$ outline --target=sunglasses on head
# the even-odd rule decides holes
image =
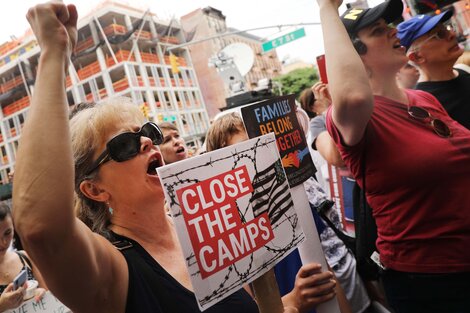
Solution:
[[[435,133],[444,138],[451,137],[452,133],[448,126],[441,120],[433,117],[428,111],[423,108],[415,106],[409,106],[408,109],[408,114],[412,117],[418,120],[429,123],[432,126]]]
[[[154,122],[147,122],[136,132],[125,132],[118,135],[111,139],[106,145],[105,151],[100,155],[87,172],[86,175],[90,174],[100,166],[108,161],[113,160],[117,162],[123,162],[131,159],[137,155],[141,148],[141,142],[140,138],[143,136],[151,139],[153,145],[160,145],[163,141],[163,134],[159,127]]]
[[[436,31],[430,36],[423,41],[417,46],[413,48],[413,51],[419,50],[419,48],[427,42],[434,39],[440,40],[447,39],[450,33],[455,31],[453,24],[449,23],[447,24],[443,24],[436,27]]]

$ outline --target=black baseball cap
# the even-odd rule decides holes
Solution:
[[[386,23],[390,23],[396,20],[402,15],[403,9],[403,4],[401,0],[388,0],[372,8],[348,8],[346,12],[340,17],[346,29],[349,34],[355,34],[360,30],[372,24],[381,18],[385,19]]]

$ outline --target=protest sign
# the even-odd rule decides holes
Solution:
[[[295,98],[294,94],[275,98],[245,106],[241,108],[242,117],[247,131],[248,137],[252,138],[265,133],[273,132],[276,136],[277,146],[282,159],[282,163],[288,178],[295,209],[305,236],[305,240],[299,247],[299,253],[303,264],[314,262],[321,264],[322,268],[328,268],[325,259],[304,186],[301,184],[315,174],[315,168],[307,144],[304,133],[297,120]],[[320,305],[315,310],[319,313],[340,313],[337,299],[333,299]]]
[[[57,299],[52,293],[48,291],[45,294],[42,299],[37,302],[34,298],[24,302],[17,308],[12,310],[5,311],[5,313],[67,313],[72,312],[68,308]]]
[[[294,207],[285,173],[282,167],[274,136],[270,134],[156,169],[164,187],[166,199],[173,217],[199,307],[204,310],[225,298],[266,272],[291,252],[304,239]]]
[[[296,116],[295,95],[289,95],[274,98],[243,107],[241,110],[242,117],[249,137],[252,138],[272,132],[275,134],[277,144],[282,161],[289,183],[290,187],[298,186],[315,173],[315,169],[307,144],[304,133],[300,126]]]

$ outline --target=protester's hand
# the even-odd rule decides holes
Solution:
[[[316,99],[314,107],[315,111],[319,114],[323,113],[329,106],[331,103],[331,97],[329,93],[327,85],[322,82],[318,82],[312,86],[311,89]]]
[[[336,283],[333,279],[333,275],[330,271],[322,272],[320,264],[311,263],[301,267],[301,268],[297,274],[293,290],[287,295],[287,298],[283,298],[285,307],[292,306],[296,307],[300,313],[307,312],[316,307],[320,304],[329,300],[335,296],[335,289]]]
[[[35,293],[34,298],[35,302],[39,302],[44,296],[46,293],[46,289],[42,288],[37,288],[35,291]]]
[[[299,313],[298,309],[294,307],[284,307],[284,309],[283,313]]]
[[[42,52],[64,53],[67,61],[74,49],[77,38],[77,21],[78,17],[76,8],[73,4],[66,5],[61,1],[57,0],[37,5],[29,9],[26,17],[36,37],[41,48]]]
[[[330,3],[337,9],[340,7],[343,1],[341,0],[317,0],[319,7],[321,7],[325,4]]]
[[[13,309],[17,307],[23,302],[23,298],[25,293],[25,286],[23,286],[17,289],[18,290],[13,290],[13,283],[10,283],[6,288],[2,294],[0,296],[0,308],[1,312]]]

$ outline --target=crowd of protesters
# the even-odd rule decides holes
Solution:
[[[420,15],[399,23],[403,10],[402,0],[389,0],[373,8],[349,8],[340,16],[338,12],[341,0],[318,0],[327,62],[328,85],[320,81],[300,95],[299,120],[307,137],[318,170],[327,164],[347,168],[364,191],[377,225],[377,246],[383,271],[378,284],[369,285],[357,272],[354,257],[315,209],[328,203],[328,191],[321,170],[304,184],[316,226],[329,267],[323,268],[315,263],[302,265],[296,250],[274,268],[285,313],[312,313],[319,305],[334,298],[338,301],[341,313],[374,313],[467,312],[470,307],[470,253],[470,195],[465,189],[470,183],[470,76],[463,49],[458,45],[455,32],[448,22],[453,12],[447,11],[434,16]],[[12,280],[22,270],[26,270],[30,281],[37,279],[39,286],[35,294],[39,300],[47,288],[74,312],[200,312],[173,222],[168,212],[156,168],[187,159],[193,155],[174,124],[148,122],[134,103],[125,98],[112,98],[96,104],[80,104],[69,114],[64,83],[67,66],[77,38],[77,11],[75,6],[53,1],[30,8],[27,18],[41,48],[34,93],[16,159],[12,215],[8,207],[0,204],[0,232],[2,239],[0,253],[0,312],[15,308],[23,302],[28,284],[13,291]],[[204,153],[248,140],[241,116],[229,112],[215,120],[208,130]],[[248,285],[209,308],[205,312],[259,312],[253,290]],[[12,251],[13,221],[25,251]],[[332,202],[329,215],[338,223],[339,219]]]

